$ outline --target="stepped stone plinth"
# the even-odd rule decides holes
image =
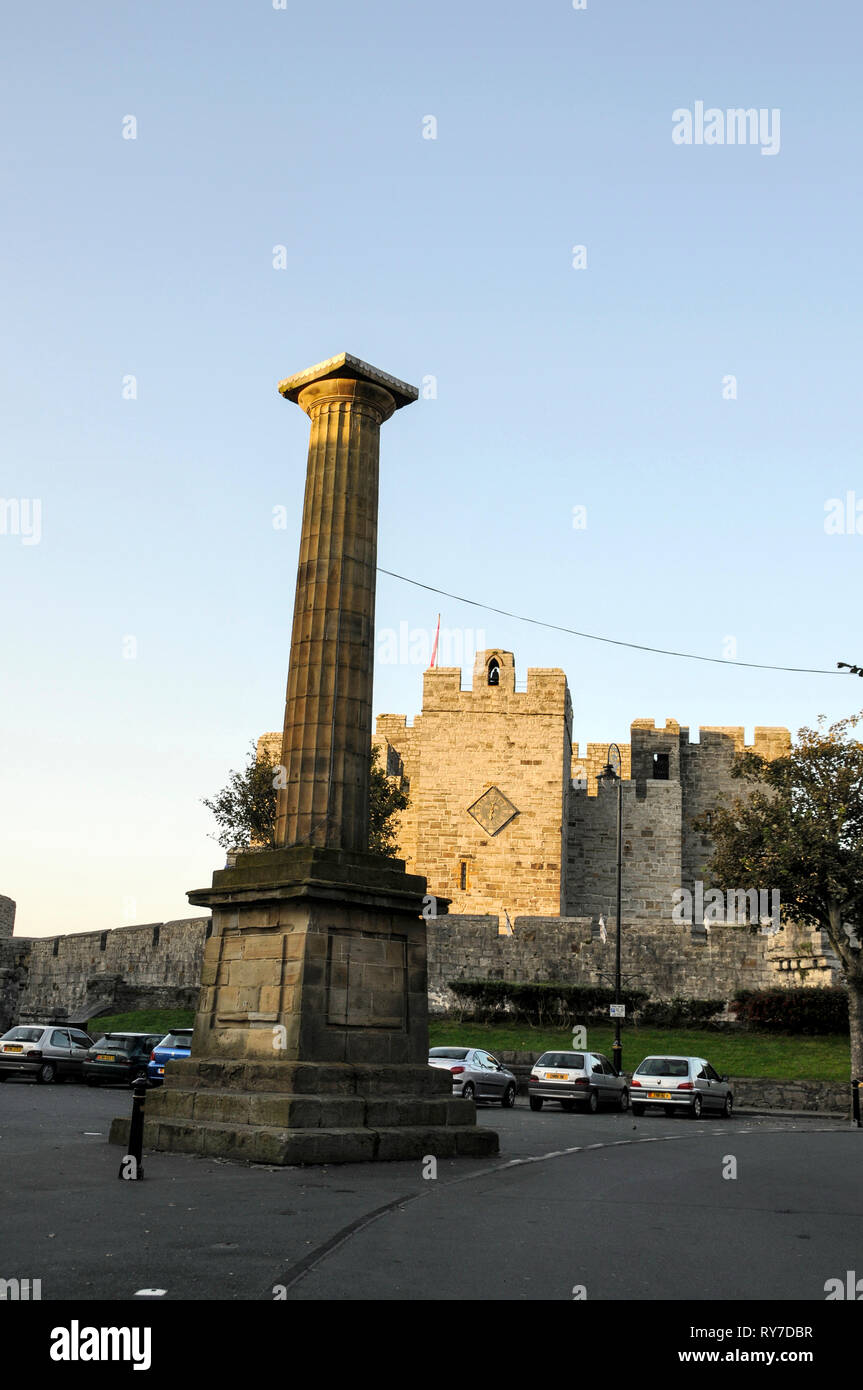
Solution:
[[[380,424],[418,396],[416,389],[344,353],[281,383],[280,393],[310,414],[311,428],[282,749],[282,780],[273,850],[241,853],[230,867],[214,873],[212,887],[188,893],[191,903],[212,908],[213,932],[207,943],[191,1058],[167,1065],[164,1087],[147,1098],[144,1143],[152,1148],[279,1164],[323,1163],[490,1154],[499,1148],[496,1132],[477,1128],[474,1101],[453,1098],[450,1073],[428,1067],[425,878],[406,874],[404,862],[368,853],[369,797]],[[129,1122],[114,1121],[112,1140],[125,1143]]]

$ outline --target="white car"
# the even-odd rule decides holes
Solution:
[[[529,1106],[532,1111],[540,1111],[545,1101],[557,1101],[564,1110],[584,1109],[594,1114],[602,1106],[612,1106],[621,1111],[626,1111],[629,1101],[629,1094],[625,1077],[617,1073],[612,1065],[603,1054],[584,1051],[550,1051],[541,1055],[532,1068],[528,1083]]]
[[[42,1085],[70,1077],[81,1080],[83,1063],[93,1043],[92,1039],[79,1029],[61,1025],[37,1023],[17,1026],[7,1031],[0,1039],[0,1081],[4,1081],[11,1075],[29,1075]]]
[[[512,1108],[515,1104],[517,1089],[517,1080],[514,1074],[504,1068],[492,1054],[482,1049],[453,1046],[431,1048],[428,1057],[429,1065],[450,1071],[452,1078],[453,1095],[467,1099],[499,1101],[504,1108]]]
[[[632,1113],[637,1116],[652,1110],[672,1112],[683,1107],[694,1120],[709,1111],[730,1119],[733,1106],[733,1095],[728,1077],[719,1075],[706,1059],[688,1056],[668,1056],[652,1055],[643,1060],[636,1069],[630,1082]]]

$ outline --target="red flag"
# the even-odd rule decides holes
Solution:
[[[440,629],[440,614],[437,615],[437,625],[431,656],[430,666],[434,669],[436,662]]]

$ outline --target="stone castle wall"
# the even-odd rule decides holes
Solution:
[[[622,913],[624,922],[671,923],[673,894],[681,882],[681,784],[661,781],[640,784],[632,782],[622,782]],[[569,799],[568,867],[566,909],[568,915],[598,918],[600,914],[613,923],[616,910],[617,852],[617,788],[604,786],[596,796],[584,790],[572,790]]]
[[[41,938],[15,938],[0,945],[0,1025],[4,1031],[19,1019],[83,1022],[101,1012],[121,1012],[160,1007],[195,1007],[200,985],[204,943],[211,929],[209,918],[192,919]],[[3,963],[14,975],[3,989]]]
[[[694,941],[689,927],[670,923],[632,926],[624,919],[621,953],[621,973],[625,986],[645,991],[651,999],[669,1000],[675,997],[731,999],[736,990],[836,983],[833,957],[821,947],[820,933],[789,927],[772,937],[753,933],[748,927],[717,927],[703,943]],[[447,916],[428,920],[429,1012],[443,1014],[459,1006],[449,982],[470,979],[504,979],[514,981],[560,981],[583,986],[612,986],[615,964],[615,934],[612,928],[603,943],[589,917],[522,917],[515,919],[512,936],[500,934],[498,917]]]
[[[430,892],[450,899],[453,914],[476,914],[610,916],[616,893],[616,794],[596,781],[608,758],[608,744],[572,745],[572,705],[563,671],[529,670],[526,691],[517,690],[513,653],[490,649],[477,654],[471,690],[462,690],[459,669],[430,669],[425,673],[422,712],[409,727],[404,715],[379,715],[375,739],[385,767],[409,791],[409,806],[397,826],[400,851],[411,871],[426,875]],[[619,743],[624,807],[623,889],[625,920],[654,924],[671,920],[675,891],[705,880],[714,848],[708,829],[695,821],[752,794],[751,785],[732,776],[735,756],[746,748],[743,727],[701,727],[698,742],[690,743],[689,729],[670,718],[659,728],[651,718],[632,722],[629,742]],[[509,822],[489,833],[471,815],[477,799],[489,787],[498,787],[518,812]],[[789,752],[790,736],[785,728],[757,727],[751,750],[771,759]],[[492,660],[499,667],[499,683],[489,686],[488,671]]]
[[[694,890],[695,880],[704,881],[714,846],[708,832],[695,826],[696,819],[739,798],[744,803],[752,793],[750,785],[731,776],[735,755],[746,748],[770,759],[784,755],[790,747],[790,735],[786,729],[757,727],[753,745],[745,745],[743,728],[699,728],[700,742],[689,743],[689,730],[670,719],[660,728],[651,720],[633,721],[630,745],[620,745],[624,779],[623,794],[623,920],[651,922],[670,921],[675,889]],[[571,915],[613,913],[616,889],[616,792],[611,788],[597,788],[596,773],[605,759],[606,747],[590,744],[586,758],[573,757],[573,767],[586,772],[587,789],[572,785],[568,800],[568,870],[566,888],[566,911]],[[654,755],[668,757],[668,780],[655,778]]]
[[[210,918],[202,917],[165,923],[122,927],[104,932],[0,941],[0,1033],[20,1020],[83,1022],[100,1014],[159,1007],[195,1007],[201,980],[204,946],[211,929]],[[773,938],[753,934],[748,927],[716,927],[703,944],[693,940],[689,928],[668,923],[633,926],[624,919],[622,954],[624,981],[656,998],[687,997],[731,997],[735,989],[836,983],[836,961],[822,945],[820,933],[787,927]],[[614,930],[610,929],[603,944],[589,918],[546,916],[516,918],[512,935],[501,934],[501,917],[444,914],[428,920],[429,1005],[438,1014],[456,1005],[448,982],[461,979],[559,980],[586,985],[608,984],[614,967]]]

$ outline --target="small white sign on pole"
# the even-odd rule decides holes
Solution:
[[[609,1007],[610,1018],[626,1018],[626,1008],[625,1004],[618,1004],[612,1003]]]

